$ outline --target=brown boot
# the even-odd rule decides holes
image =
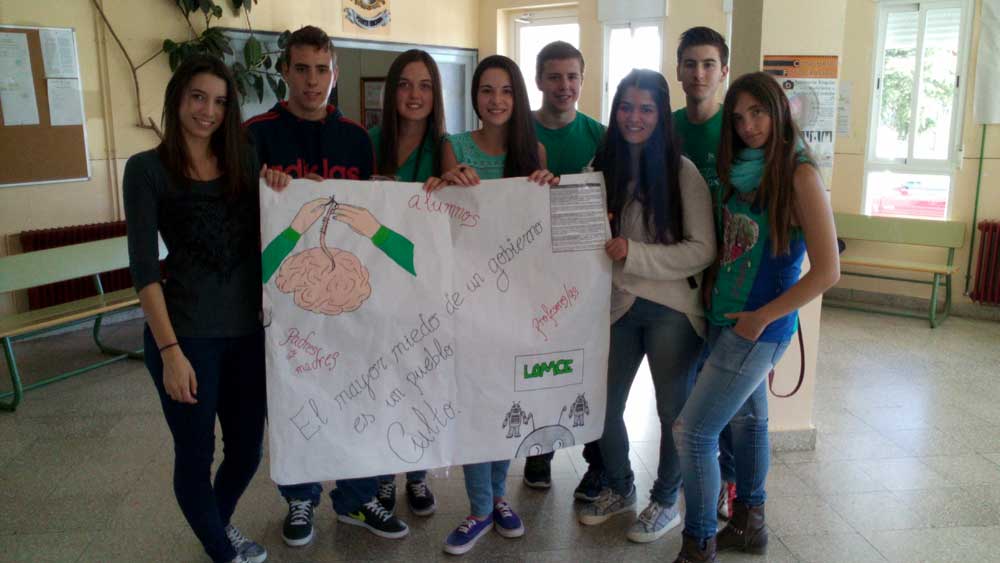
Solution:
[[[716,535],[718,550],[738,549],[745,552],[756,554],[765,554],[768,541],[768,534],[765,524],[765,514],[764,505],[750,507],[738,501],[733,504],[733,515],[725,528]]]
[[[682,534],[682,549],[673,563],[716,563],[716,542],[715,538],[711,538],[705,541],[705,547],[701,547],[700,542],[696,539],[686,534]]]

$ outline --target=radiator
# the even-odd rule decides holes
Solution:
[[[28,252],[123,236],[127,233],[125,221],[112,222],[24,231],[18,235],[23,252]],[[29,309],[33,310],[85,298],[98,294],[92,277],[85,277],[28,289]],[[131,278],[127,268],[100,274],[104,292],[109,292],[132,287]]]
[[[1000,221],[988,220],[979,222],[980,241],[974,288],[970,295],[972,300],[982,304],[1000,305]]]

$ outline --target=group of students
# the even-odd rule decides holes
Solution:
[[[763,510],[769,457],[765,376],[782,355],[797,324],[796,310],[837,281],[839,268],[832,215],[820,177],[792,120],[787,99],[775,79],[758,72],[734,80],[720,108],[715,97],[728,72],[728,48],[718,32],[699,26],[682,34],[677,76],[686,94],[686,107],[671,113],[667,82],[657,71],[633,70],[616,88],[608,129],[575,109],[584,77],[584,59],[578,50],[563,41],[547,45],[538,55],[534,81],[543,94],[542,108],[532,113],[520,68],[505,56],[483,58],[473,74],[471,98],[481,128],[453,135],[445,133],[441,78],[429,54],[413,49],[398,56],[387,73],[382,125],[367,132],[326,102],[338,76],[334,50],[326,33],[311,25],[290,34],[280,68],[288,87],[288,99],[241,125],[235,82],[224,64],[210,57],[191,57],[176,70],[167,87],[163,112],[164,138],[157,148],[130,157],[125,169],[124,192],[132,276],[146,317],[145,358],[176,446],[173,485],[180,509],[213,561],[264,562],[267,550],[230,523],[238,501],[259,466],[266,415],[259,223],[258,178],[280,192],[292,178],[368,180],[376,175],[423,183],[426,190],[455,189],[495,178],[526,177],[540,185],[556,185],[562,175],[590,168],[604,175],[612,234],[604,249],[613,263],[612,319],[604,435],[583,449],[589,468],[573,495],[580,500],[579,522],[593,526],[637,506],[623,413],[631,384],[644,356],[650,361],[661,428],[659,464],[649,503],[627,532],[631,541],[652,542],[681,522],[677,505],[682,482],[687,505],[680,563],[714,561],[717,549],[734,548],[761,553],[768,543]],[[445,538],[445,552],[463,554],[491,529],[508,538],[523,536],[525,525],[504,497],[509,459],[463,466],[471,513]],[[385,538],[403,538],[410,530],[396,515],[396,478],[384,476],[337,481],[330,494],[338,520]],[[278,487],[289,506],[282,537],[290,547],[309,544],[323,486],[308,483]],[[423,470],[406,473],[406,499],[413,515],[430,516],[437,506]],[[550,488],[551,453],[526,459],[524,482],[532,488]],[[221,425],[225,453],[212,481],[216,417]],[[157,260],[157,231],[169,250],[163,280]],[[719,500],[732,504],[728,525],[717,534]],[[288,236],[296,240],[312,221],[291,224]],[[807,251],[812,267],[800,280],[800,264]],[[351,217],[333,217],[351,226]]]

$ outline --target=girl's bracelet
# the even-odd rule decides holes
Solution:
[[[179,346],[179,343],[175,341],[169,344],[163,346],[158,349],[161,354],[166,350],[173,347],[178,346]]]

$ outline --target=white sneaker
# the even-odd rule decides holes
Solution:
[[[637,543],[647,543],[657,540],[669,531],[680,524],[681,519],[677,505],[665,506],[655,501],[650,501],[649,505],[641,512],[636,521],[629,529],[627,533],[627,539]]]
[[[581,508],[578,513],[578,521],[585,526],[601,524],[616,514],[634,510],[636,503],[636,493],[634,485],[631,491],[626,497],[621,495],[608,488],[604,488],[594,502]]]

